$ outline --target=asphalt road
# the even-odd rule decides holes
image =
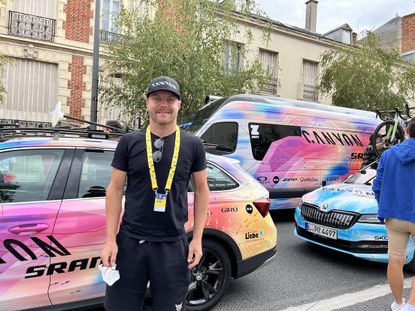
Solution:
[[[272,213],[278,232],[278,253],[275,259],[269,265],[242,278],[232,281],[228,291],[220,303],[212,310],[216,311],[279,310],[301,310],[320,311],[331,310],[354,311],[367,310],[371,311],[390,310],[390,304],[392,300],[386,280],[386,265],[362,260],[313,245],[294,237],[293,233],[294,223],[292,213]],[[360,303],[354,302],[352,297],[350,306],[338,308],[319,307],[318,301],[334,301],[341,295],[358,293],[362,291],[364,301]],[[372,293],[377,293],[377,286],[381,286],[385,292],[383,296],[371,298]],[[376,287],[367,294],[366,290]]]

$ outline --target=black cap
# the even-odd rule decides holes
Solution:
[[[159,76],[161,77],[154,78],[150,83],[148,87],[147,93],[147,97],[152,93],[154,92],[163,90],[164,91],[168,91],[172,93],[178,97],[179,100],[180,98],[180,88],[178,82],[173,79],[167,76]]]

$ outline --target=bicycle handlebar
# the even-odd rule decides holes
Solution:
[[[385,114],[391,116],[391,115],[398,116],[399,116],[400,119],[407,120],[411,118],[410,110],[415,109],[415,107],[410,108],[408,104],[406,102],[404,109],[402,110],[400,110],[397,108],[390,110],[375,110],[376,116],[380,118],[383,122],[384,121],[392,119],[391,117],[388,118],[387,116],[385,119]]]

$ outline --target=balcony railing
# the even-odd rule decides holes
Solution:
[[[264,93],[276,96],[278,95],[278,81],[276,77],[270,77],[264,84],[261,93]]]
[[[303,88],[303,99],[305,100],[314,101],[318,101],[318,92],[316,87],[317,86],[304,83]]]
[[[119,40],[119,39],[121,36],[121,34],[108,31],[104,30],[101,30],[100,33],[100,40],[104,42],[110,42]]]
[[[56,20],[44,17],[32,15],[20,12],[13,11],[9,11],[8,34],[20,37],[28,38],[36,40],[46,41],[53,42],[55,34],[55,28]]]

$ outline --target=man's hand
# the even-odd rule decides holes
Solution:
[[[101,259],[102,261],[104,266],[109,267],[113,266],[116,262],[116,258],[118,250],[118,247],[115,241],[113,242],[106,242],[104,247],[101,253]]]
[[[199,262],[203,254],[202,248],[202,244],[201,240],[195,240],[193,238],[189,245],[188,260],[188,268],[189,270],[196,266]]]

